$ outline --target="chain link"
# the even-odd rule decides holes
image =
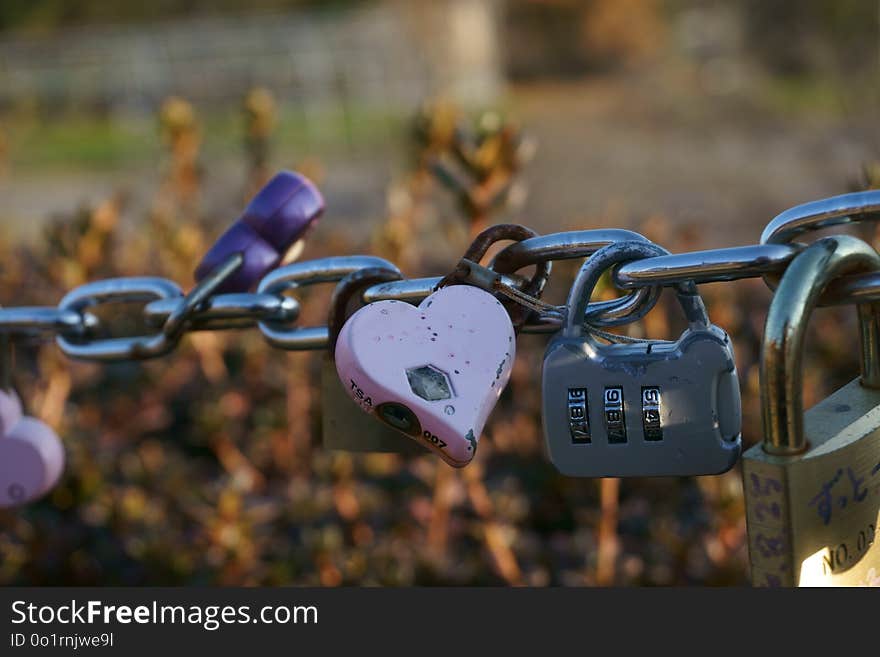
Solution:
[[[266,294],[281,295],[288,291],[321,283],[337,283],[348,275],[363,269],[372,268],[386,269],[399,273],[399,269],[387,260],[374,256],[362,256],[337,256],[290,264],[270,272],[258,286],[258,292]],[[287,350],[318,350],[327,348],[329,341],[329,331],[327,326],[309,327],[291,327],[268,321],[261,321],[258,325],[264,337],[271,346]]]
[[[0,334],[13,338],[55,339],[61,350],[71,358],[105,362],[154,358],[171,352],[188,332],[258,328],[269,345],[286,350],[318,350],[328,348],[328,325],[299,327],[300,301],[290,294],[316,284],[337,283],[355,272],[377,268],[400,275],[399,269],[386,259],[365,255],[338,256],[288,264],[267,274],[252,293],[214,294],[221,284],[237,271],[243,262],[239,254],[229,257],[187,294],[173,281],[156,277],[117,278],[88,283],[69,292],[56,307],[0,307]],[[691,282],[696,284],[763,277],[772,288],[804,245],[790,240],[822,228],[880,218],[880,190],[838,196],[794,207],[778,215],[765,227],[759,244],[643,258],[613,268],[613,284],[631,292],[611,301],[591,302],[585,315],[596,329],[634,321],[653,308],[659,287]],[[560,329],[566,312],[522,293],[528,281],[516,272],[526,267],[566,259],[587,258],[608,244],[627,241],[649,242],[643,235],[624,229],[598,229],[555,233],[524,239],[501,250],[487,267],[478,267],[495,292],[530,303],[535,311],[522,328],[523,333],[554,333]],[[363,303],[391,300],[418,303],[436,290],[444,276],[382,281],[360,292]],[[846,276],[828,286],[820,301],[823,306],[880,301],[880,272]],[[121,303],[142,305],[138,319],[146,332],[140,336],[102,337],[109,330],[101,324],[98,308]]]
[[[274,324],[289,324],[298,318],[300,311],[300,304],[295,298],[291,297],[257,293],[226,293],[210,297],[189,317],[188,331],[217,331],[253,328],[261,321],[270,322]],[[152,326],[162,326],[174,311],[178,302],[172,299],[162,299],[147,304],[144,308],[145,319]]]
[[[92,282],[81,286],[68,293],[59,304],[59,310],[82,314],[90,308],[109,303],[142,303],[158,299],[183,299],[182,289],[175,283],[166,279],[154,277],[131,277]],[[68,356],[75,359],[105,361],[138,360],[163,355],[174,347],[162,331],[151,335],[98,339],[81,335],[75,336],[62,332],[55,338],[59,348]]]
[[[600,249],[613,243],[626,242],[650,242],[647,238],[633,231],[622,229],[591,229],[556,233],[536,237],[512,244],[500,252],[493,260],[489,267],[501,272],[515,271],[524,267],[547,261],[587,258]],[[617,326],[639,318],[651,310],[658,300],[658,295],[647,288],[640,288],[633,293],[607,301],[592,302],[587,309],[595,326]],[[546,319],[555,324],[555,314],[548,314]]]
[[[98,328],[100,322],[93,314],[86,312],[79,312],[53,307],[35,307],[0,308],[0,333],[24,336],[33,336],[62,334],[77,336],[85,336]]]
[[[830,227],[880,219],[880,190],[869,190],[840,195],[798,205],[781,213],[768,223],[761,235],[760,244],[782,244],[789,243],[796,237],[802,234]]]

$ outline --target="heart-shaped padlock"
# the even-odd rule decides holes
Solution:
[[[454,273],[441,283],[442,287],[422,301],[418,307],[399,301],[380,301],[361,308],[350,317],[339,334],[335,351],[337,373],[348,394],[365,410],[402,433],[422,443],[454,467],[466,466],[474,457],[482,430],[491,411],[508,381],[515,356],[515,327],[508,309],[489,292],[471,285],[455,284],[460,281]],[[521,226],[501,225],[489,229],[477,237],[465,255],[464,264],[475,267],[493,242],[505,239],[521,240],[533,237],[536,233]],[[544,262],[524,289],[527,294],[540,294],[549,274],[550,264]],[[526,318],[523,313],[513,313],[517,324]]]
[[[515,352],[514,328],[507,311],[494,296],[476,287],[457,285],[443,288],[428,297],[417,307],[398,301],[382,301],[362,307],[345,324],[339,336],[335,353],[337,373],[349,393],[362,408],[407,435],[423,442],[452,466],[461,467],[473,460],[481,432],[490,413],[509,378]]]
[[[0,422],[4,430],[0,437],[0,508],[19,506],[35,500],[45,494],[55,486],[61,475],[64,463],[64,452],[60,439],[48,425],[34,418],[21,415],[21,405],[16,394],[11,391],[0,391]],[[13,419],[17,415],[18,419],[11,427],[6,424],[7,420]]]
[[[15,346],[9,334],[0,332],[0,508],[14,507],[26,504],[44,495],[56,485],[62,473],[64,462],[64,450],[60,439],[50,427],[39,420],[24,415],[21,400],[12,386],[13,365]]]

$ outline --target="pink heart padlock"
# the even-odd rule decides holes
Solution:
[[[381,301],[364,306],[351,316],[339,334],[335,354],[337,372],[350,395],[365,410],[411,438],[421,441],[452,466],[461,467],[473,460],[483,426],[509,378],[515,355],[515,332],[508,312],[496,298],[484,290],[469,285],[455,285],[442,288],[428,297],[417,307],[398,301]]]
[[[19,506],[35,500],[44,495],[56,485],[62,473],[64,462],[64,452],[60,439],[48,425],[34,418],[23,416],[0,439],[0,507],[8,507]]]

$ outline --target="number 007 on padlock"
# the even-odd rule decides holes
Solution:
[[[852,237],[840,236],[817,241],[794,259],[777,287],[767,319],[762,350],[761,388],[765,441],[744,453],[744,476],[752,581],[757,586],[880,586],[880,548],[876,539],[880,489],[880,305],[867,303],[858,306],[862,354],[862,375],[803,414],[801,392],[801,355],[808,316],[829,281],[852,271],[880,270],[880,257],[870,246]]]

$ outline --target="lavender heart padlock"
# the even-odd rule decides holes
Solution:
[[[48,425],[32,417],[22,416],[0,439],[0,508],[15,507],[31,502],[46,494],[56,485],[62,473],[65,459],[63,447],[59,438]],[[0,391],[0,395],[9,395]]]
[[[508,312],[494,296],[476,287],[456,285],[443,288],[427,297],[418,307],[399,301],[381,301],[363,307],[349,318],[339,335],[335,353],[337,373],[352,398],[365,410],[406,435],[422,442],[452,466],[462,467],[474,459],[480,435],[490,413],[509,378],[515,355],[515,332]]]

